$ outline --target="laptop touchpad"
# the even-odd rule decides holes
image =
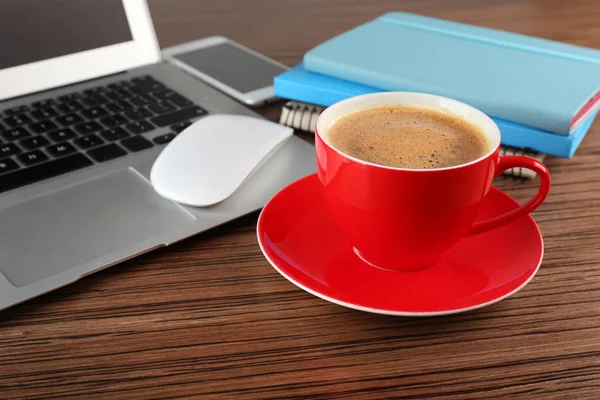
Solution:
[[[194,222],[194,218],[176,204],[159,196],[148,182],[134,170],[124,170],[87,181],[4,208],[0,209],[0,269],[13,285],[20,287],[55,274],[84,264],[151,239],[171,230]]]

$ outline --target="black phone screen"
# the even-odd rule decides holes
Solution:
[[[174,55],[174,58],[186,64],[236,90],[241,93],[247,93],[273,84],[273,78],[285,71],[285,69],[243,50],[229,43],[222,43],[214,46],[197,49],[190,52]]]

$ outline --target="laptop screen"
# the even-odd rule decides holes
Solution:
[[[0,4],[0,59],[0,69],[11,67],[111,45],[133,40],[122,0],[2,0]]]

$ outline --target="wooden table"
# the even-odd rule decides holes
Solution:
[[[535,215],[545,239],[546,251],[542,267],[533,281],[513,297],[484,309],[455,316],[426,319],[394,318],[355,311],[325,302],[301,290],[282,278],[262,256],[254,234],[258,212],[169,248],[165,248],[88,277],[76,283],[0,313],[0,398],[36,398],[137,399],[194,397],[206,399],[343,398],[472,399],[476,398],[589,399],[600,398],[600,155],[600,122],[596,122],[573,160],[547,159],[554,180],[551,195]],[[214,34],[225,35],[291,66],[299,61],[306,49],[389,10],[402,10],[552,39],[600,49],[600,3],[596,0],[570,2],[558,0],[443,1],[287,0],[238,1],[151,0],[151,10],[162,47]],[[535,192],[537,183],[499,179],[496,184],[522,202]],[[275,119],[277,106],[264,111]]]

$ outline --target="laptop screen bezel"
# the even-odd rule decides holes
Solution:
[[[133,40],[103,47],[7,68],[0,70],[0,100],[16,97],[111,74],[160,61],[161,55],[146,0],[122,0]]]

